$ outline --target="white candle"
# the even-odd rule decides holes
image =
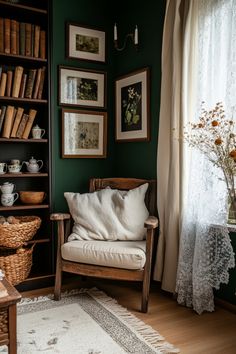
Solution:
[[[135,31],[134,40],[134,44],[137,45],[138,43],[138,28],[136,24]]]
[[[117,38],[117,26],[115,22],[114,29],[114,39],[116,42]]]

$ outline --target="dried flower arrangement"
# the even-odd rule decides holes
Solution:
[[[209,111],[204,108],[204,102],[202,102],[201,114],[197,123],[190,123],[187,131],[185,131],[183,139],[192,147],[196,148],[204,154],[210,162],[222,170],[224,178],[227,188],[229,197],[231,201],[231,214],[233,210],[232,219],[236,219],[236,196],[235,187],[236,165],[236,133],[234,130],[234,123],[233,119],[227,119],[224,108],[221,102],[216,103],[215,107]]]

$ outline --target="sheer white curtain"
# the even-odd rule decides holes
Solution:
[[[227,213],[226,201],[227,199],[225,182],[220,182],[221,171],[215,168],[196,150],[189,151],[188,147],[184,147],[186,151],[185,160],[185,177],[184,194],[181,223],[179,259],[176,290],[178,294],[178,302],[187,306],[192,306],[199,314],[205,310],[213,311],[214,307],[213,288],[219,288],[220,283],[228,281],[228,269],[234,266],[234,257],[226,225]],[[231,118],[236,104],[236,0],[199,0],[195,13],[198,23],[198,50],[196,103],[194,109],[195,113],[190,119],[197,121],[200,114],[200,105],[203,100],[207,109],[213,108],[217,102],[223,102],[224,106]]]

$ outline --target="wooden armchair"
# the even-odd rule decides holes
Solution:
[[[58,238],[57,253],[56,274],[54,296],[54,300],[60,300],[61,294],[62,271],[78,274],[84,276],[88,276],[118,280],[137,281],[142,281],[142,295],[141,312],[147,312],[149,295],[152,260],[155,230],[158,225],[156,203],[156,180],[150,180],[127,178],[106,178],[104,179],[90,179],[90,192],[97,191],[109,187],[113,189],[126,190],[130,190],[136,188],[145,183],[149,184],[145,197],[145,204],[151,216],[145,222],[144,226],[147,230],[146,238],[143,242],[144,258],[145,256],[144,265],[141,269],[127,269],[94,264],[81,263],[62,258],[61,247],[66,243],[71,231],[70,226],[70,214],[51,214],[51,220],[57,221],[58,227]],[[137,247],[135,241],[131,241],[133,248]],[[140,252],[140,246],[137,245],[138,252]],[[114,246],[117,242],[113,241]],[[99,241],[107,243],[107,241]],[[74,241],[68,243],[73,243]]]

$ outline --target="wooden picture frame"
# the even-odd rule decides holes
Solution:
[[[75,106],[80,107],[97,108],[106,109],[106,72],[100,71],[90,70],[64,66],[59,65],[59,105]]]
[[[100,62],[105,63],[106,59],[106,35],[105,31],[92,27],[82,25],[75,23],[67,23],[67,45],[66,54],[67,58],[84,60]]]
[[[105,112],[77,110],[62,108],[62,158],[106,158],[107,152],[107,113]]]
[[[150,92],[149,83],[150,71],[148,67],[135,71],[134,71],[116,79],[115,83],[116,119],[116,141],[119,142],[144,141],[150,141]]]

